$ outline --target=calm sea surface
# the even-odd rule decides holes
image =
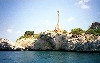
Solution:
[[[0,51],[0,63],[100,63],[100,53],[83,53],[73,52],[69,52],[55,51]]]

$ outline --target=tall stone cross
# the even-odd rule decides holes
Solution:
[[[59,11],[57,11],[58,19],[57,25],[56,28],[59,32],[60,29],[59,28]]]

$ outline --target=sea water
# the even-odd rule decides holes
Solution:
[[[94,53],[86,52],[88,53],[77,52],[73,52],[59,51],[0,51],[0,63],[100,63],[100,53]]]

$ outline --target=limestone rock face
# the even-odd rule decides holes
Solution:
[[[56,50],[68,50],[69,51],[74,49],[74,47],[75,47],[73,42],[69,41],[68,42],[68,38],[67,35],[61,35],[57,34],[57,36],[56,34],[54,39],[55,39],[56,46]]]
[[[31,50],[59,50],[74,51],[100,51],[100,40],[92,40],[88,41],[84,40],[87,39],[83,36],[77,36],[77,38],[73,38],[73,37],[68,38],[67,35],[59,34],[52,35],[50,34],[40,34],[40,36],[30,47]]]
[[[55,34],[54,40],[56,44],[56,48],[54,49],[58,50],[61,50],[66,48],[67,46],[67,41],[68,43],[66,36],[64,35],[57,34],[56,36]]]
[[[97,40],[99,40],[100,42],[100,36],[98,36]]]
[[[12,46],[14,46],[14,42],[11,41],[7,39],[1,38],[0,39],[0,50],[11,50],[15,47]]]
[[[36,40],[31,48],[34,50],[73,50],[74,48],[74,43],[72,42],[68,42],[68,40],[66,36],[66,35],[57,34],[53,36],[54,35],[46,34],[40,34],[40,37]]]
[[[62,34],[57,34],[45,33],[41,33],[38,38],[39,39],[29,38],[23,38],[19,40],[18,40],[15,42],[13,42],[9,40],[2,38],[0,38],[0,50],[59,50],[74,51],[100,51],[100,36],[96,36],[96,39],[95,36],[91,35],[85,35],[87,34],[81,35],[74,35],[74,36],[71,34],[72,35],[68,34],[70,35]]]
[[[18,49],[24,50],[29,48],[29,46],[31,46],[34,42],[35,40],[31,38],[22,38],[24,39],[17,40],[15,44],[15,49],[14,47],[15,50]]]
[[[39,38],[35,41],[33,48],[35,50],[54,50],[55,48],[55,43],[53,38],[48,34],[41,34]]]

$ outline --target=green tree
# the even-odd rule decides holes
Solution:
[[[34,37],[34,31],[26,31],[24,35],[25,38]]]
[[[100,28],[100,23],[99,22],[95,22],[91,24],[90,29],[96,29]]]
[[[63,34],[66,34],[68,32],[65,30],[63,30]]]
[[[99,35],[100,37],[100,23],[99,22],[96,22],[92,23],[92,24],[86,32],[86,34],[88,34]]]
[[[76,29],[72,29],[71,32],[73,34],[77,34],[78,35],[84,33],[85,31],[80,28],[74,28]]]
[[[95,34],[95,30],[93,29],[89,29],[84,33],[89,34]]]

